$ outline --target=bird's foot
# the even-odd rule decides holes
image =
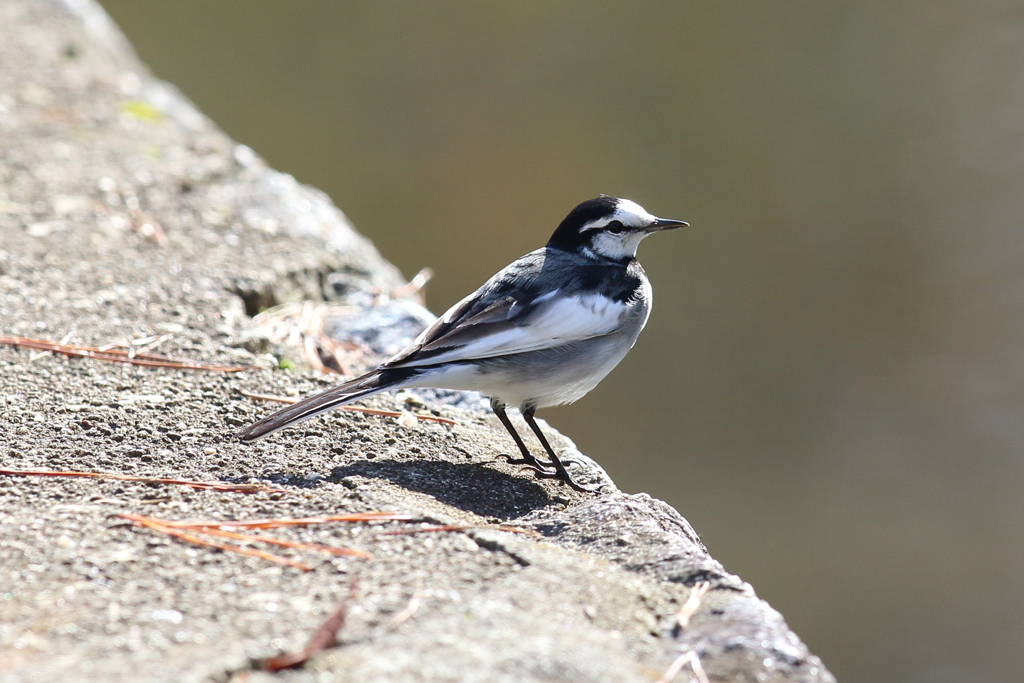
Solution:
[[[500,454],[506,461],[509,465],[522,465],[538,472],[556,472],[547,468],[554,467],[554,463],[544,462],[532,456],[516,458],[508,454]]]
[[[577,491],[587,493],[599,493],[600,487],[590,487],[584,486],[576,482],[568,472],[564,468],[559,471],[546,471],[535,470],[534,474],[535,478],[541,478],[556,479],[561,484],[566,485]]]
[[[533,472],[535,479],[556,479],[560,484],[564,484],[577,491],[587,493],[598,493],[599,489],[584,486],[576,482],[564,467],[554,462],[544,462],[532,456],[519,458],[515,458],[507,454],[500,454],[508,464],[521,466]]]

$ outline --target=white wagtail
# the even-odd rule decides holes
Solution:
[[[655,217],[632,201],[606,196],[582,202],[561,222],[545,247],[521,257],[490,278],[482,287],[453,306],[404,350],[366,374],[283,409],[241,430],[236,436],[247,443],[336,407],[380,392],[408,387],[426,387],[477,391],[490,398],[490,405],[521,451],[522,460],[505,456],[510,463],[529,466],[537,476],[556,478],[577,490],[589,491],[573,480],[533,418],[537,408],[573,403],[591,390],[618,364],[633,345],[649,317],[652,288],[635,255],[640,241],[655,232],[689,225],[682,221]],[[506,405],[516,405],[551,459],[547,463],[533,456],[505,413]]]

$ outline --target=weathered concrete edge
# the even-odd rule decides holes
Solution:
[[[372,274],[376,284],[394,287],[405,283],[400,273],[390,262],[383,258],[372,242],[357,232],[345,214],[320,190],[300,183],[291,175],[268,168],[265,162],[246,145],[236,144],[234,151],[235,160],[244,167],[259,167],[266,170],[268,179],[260,189],[282,206],[288,208],[301,206],[303,210],[278,213],[276,217],[282,219],[273,230],[298,238],[312,238],[320,241],[334,254],[363,265],[367,273]],[[96,0],[61,0],[70,12],[81,20],[86,32],[97,46],[103,46],[120,60],[127,63],[140,77],[140,97],[187,131],[198,132],[220,128],[206,116],[174,85],[155,77],[138,57],[130,42]]]
[[[811,666],[809,678],[794,670],[794,680],[834,680],[820,662],[788,627],[781,614],[757,597],[751,585],[729,573],[711,557],[688,522],[671,506],[644,494],[628,495],[617,491],[550,516],[531,519],[537,529],[561,546],[598,555],[654,580],[692,585],[707,580],[713,591],[705,601],[730,606],[730,612],[747,623],[756,623],[765,638],[754,641],[724,637],[722,628],[713,624],[687,629],[680,639],[681,651],[692,649],[714,657],[721,663],[733,660],[738,671],[752,655],[805,671]],[[377,284],[397,286],[404,282],[398,270],[381,256],[369,240],[357,233],[343,213],[319,190],[300,184],[290,175],[269,169],[268,180],[261,189],[281,207],[303,205],[304,211],[279,211],[275,230],[296,238],[317,240],[327,246],[324,267],[333,267],[339,260],[358,265]],[[103,46],[142,77],[141,97],[187,131],[200,131],[218,128],[174,86],[153,77],[137,57],[129,41],[95,0],[61,0],[72,14],[78,17],[97,46]],[[612,483],[602,468],[572,446],[573,456],[588,472],[586,477]],[[266,165],[250,148],[237,144],[234,157],[243,166]],[[607,536],[606,529],[628,527],[636,536],[633,540]],[[513,541],[517,553],[530,555],[530,541]]]

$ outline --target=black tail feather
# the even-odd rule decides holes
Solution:
[[[282,409],[240,430],[235,434],[235,438],[245,442],[253,441],[337,407],[347,404],[358,399],[391,389],[399,389],[406,380],[417,372],[404,370],[375,370],[371,372]]]

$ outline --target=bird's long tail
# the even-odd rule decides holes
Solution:
[[[277,431],[358,399],[391,389],[400,388],[405,380],[413,373],[406,371],[382,370],[378,369],[282,409],[238,431],[234,437],[244,442],[250,442],[264,437]]]

